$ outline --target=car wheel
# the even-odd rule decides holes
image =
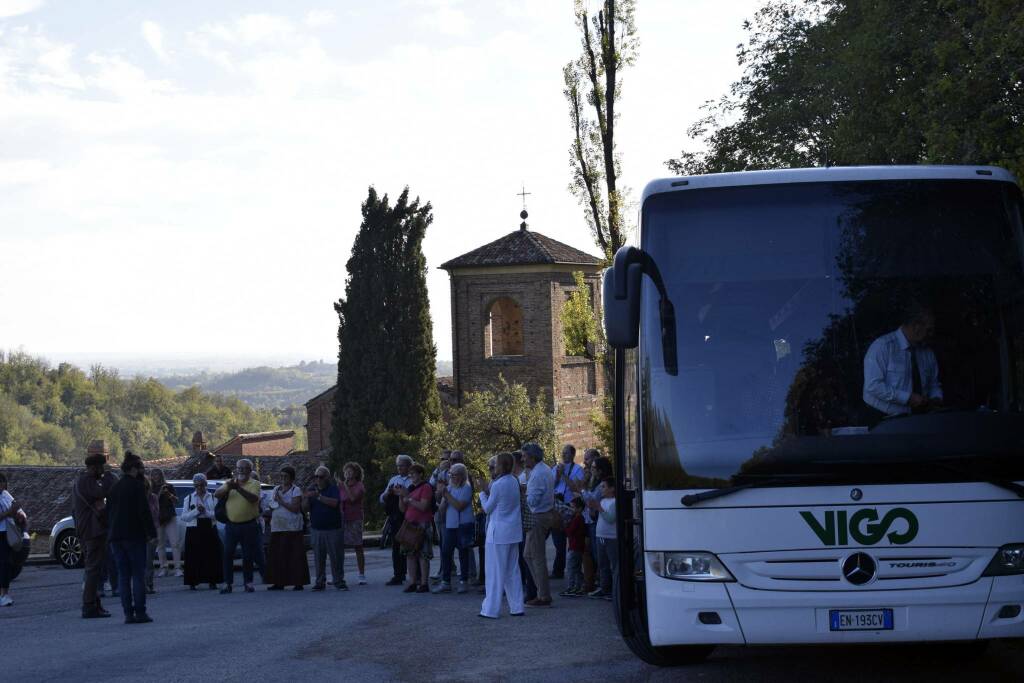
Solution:
[[[58,562],[66,569],[72,569],[84,567],[84,555],[82,547],[75,531],[70,529],[63,532],[59,535],[55,546]]]

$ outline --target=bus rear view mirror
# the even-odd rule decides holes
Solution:
[[[645,251],[630,246],[624,246],[615,254],[613,266],[605,272],[603,294],[606,336],[611,347],[618,349],[634,348],[638,345],[639,335],[641,292],[641,280],[644,274],[650,277],[659,294],[660,328],[665,371],[672,376],[678,374],[676,318],[673,304],[669,299],[663,279],[656,263]]]
[[[623,275],[623,282],[616,283],[616,267],[605,270],[603,282],[603,303],[605,323],[605,331],[609,345],[613,348],[620,349],[634,348],[638,345],[639,337],[640,293],[642,273],[641,264],[633,263],[626,266],[626,271]],[[625,284],[624,297],[617,296],[617,284]]]

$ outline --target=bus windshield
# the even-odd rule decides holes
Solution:
[[[645,488],[654,489],[714,488],[787,476],[812,484],[850,480],[876,482],[972,481],[988,478],[1024,479],[1024,256],[1019,188],[1004,182],[960,180],[891,180],[763,185],[672,192],[648,197],[642,211],[642,247],[658,264],[677,314],[679,374],[670,376],[663,367],[657,293],[648,281],[644,285],[639,366]]]

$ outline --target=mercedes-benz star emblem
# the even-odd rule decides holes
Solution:
[[[863,493],[861,489],[857,488],[853,488],[850,493],[851,500],[858,501],[862,499]]]
[[[842,565],[842,572],[847,581],[852,584],[858,586],[863,585],[869,582],[874,578],[876,570],[876,564],[873,558],[865,553],[860,552],[849,555],[844,561]]]

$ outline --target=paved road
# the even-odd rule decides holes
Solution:
[[[149,598],[154,624],[125,626],[117,616],[117,606],[107,598],[114,619],[85,621],[78,618],[81,573],[52,565],[28,567],[13,586],[16,606],[0,609],[0,680],[7,682],[50,680],[128,680],[179,681],[301,679],[372,681],[554,681],[558,682],[653,681],[847,680],[860,682],[876,680],[969,681],[1021,680],[1024,669],[1024,643],[997,643],[977,662],[961,662],[937,646],[760,648],[721,648],[702,666],[661,671],[637,661],[617,637],[609,603],[586,599],[558,600],[552,609],[529,611],[525,618],[491,621],[477,618],[480,595],[408,595],[382,584],[390,574],[390,555],[379,551],[368,552],[370,586],[351,586],[349,593],[238,592],[225,596],[202,590],[191,593],[174,578],[157,579],[158,594]]]

